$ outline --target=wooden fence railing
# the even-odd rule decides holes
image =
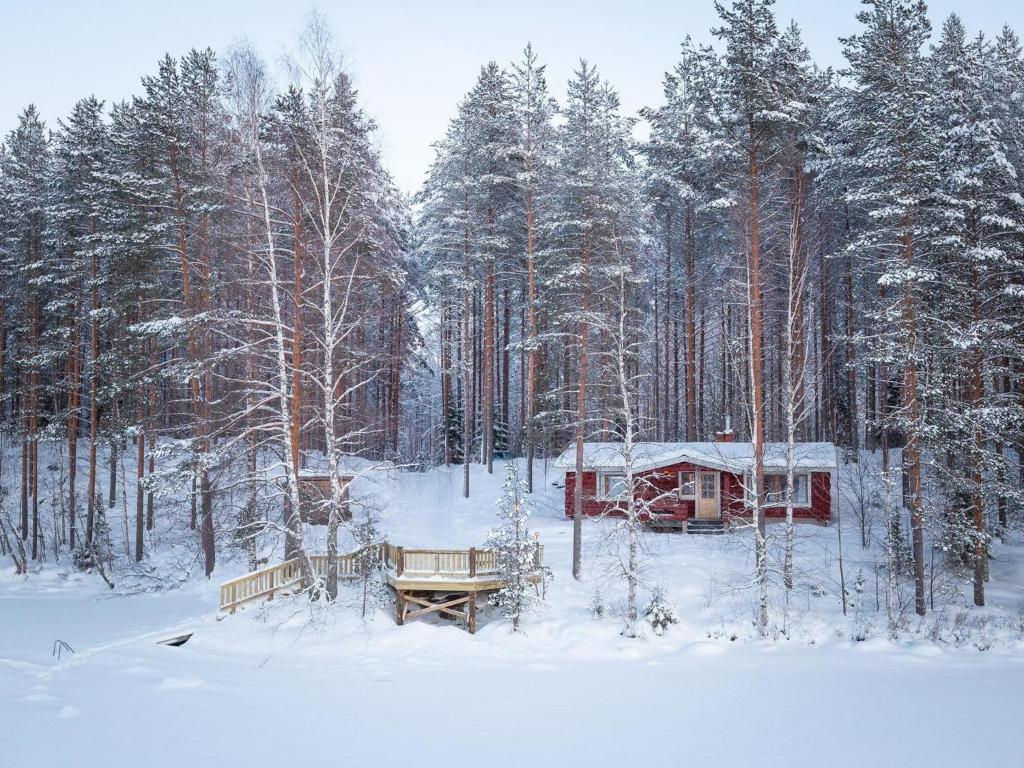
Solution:
[[[220,609],[233,612],[239,604],[264,597],[271,598],[277,591],[295,586],[301,583],[302,577],[299,558],[292,558],[278,565],[250,573],[222,584],[220,588]],[[338,578],[342,580],[357,578],[359,558],[367,549],[363,548],[350,553],[339,554],[337,558]],[[310,565],[314,578],[326,578],[328,569],[328,555],[309,555]],[[378,561],[382,557],[384,544],[370,545],[378,550]]]
[[[396,578],[411,577],[418,578],[436,576],[461,579],[471,579],[482,576],[492,576],[498,573],[497,553],[493,550],[471,548],[467,550],[405,548],[384,542],[370,546],[377,549],[377,561]],[[292,558],[278,565],[250,573],[222,584],[220,588],[220,610],[233,612],[242,603],[262,598],[272,598],[275,592],[297,586],[302,580],[299,558]],[[354,552],[338,555],[338,578],[343,580],[358,578],[360,556],[367,551],[363,548]],[[310,555],[309,559],[314,578],[327,577],[327,555]],[[543,546],[537,542],[536,568],[542,568]]]
[[[479,576],[492,576],[498,573],[497,552],[493,550],[472,548],[466,550],[409,548],[384,544],[384,566],[398,577],[410,577],[437,576],[467,578],[473,578]],[[537,543],[535,566],[539,569],[543,566],[543,545]]]
[[[275,591],[295,585],[301,581],[300,562],[298,558],[292,558],[276,566],[253,572],[222,584],[220,588],[220,609],[234,611],[237,606],[245,602],[264,597],[272,597]]]

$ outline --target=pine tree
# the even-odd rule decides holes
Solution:
[[[573,336],[576,359],[576,406],[574,416],[576,463],[573,515],[573,577],[579,579],[582,573],[582,477],[584,442],[591,426],[588,405],[591,371],[589,363],[595,314],[599,309],[594,291],[594,272],[614,254],[617,242],[632,237],[635,225],[635,182],[630,134],[633,120],[620,115],[618,95],[607,82],[602,82],[596,68],[582,60],[570,82],[559,139],[559,165],[557,209],[553,216],[554,242],[561,253],[571,255],[551,279],[570,289],[560,322],[565,333]]]
[[[540,599],[536,596],[534,580],[538,575],[538,543],[531,538],[527,523],[532,510],[528,498],[528,493],[525,483],[520,478],[516,462],[510,460],[506,465],[506,475],[503,487],[503,495],[498,504],[498,516],[502,523],[488,535],[487,546],[495,551],[498,576],[503,585],[490,599],[504,617],[511,620],[513,632],[519,630],[523,619],[537,604]]]
[[[7,327],[9,349],[13,350],[18,367],[15,385],[18,395],[18,412],[22,440],[21,461],[21,505],[20,534],[23,541],[31,540],[31,559],[40,557],[39,486],[39,449],[42,409],[48,383],[44,376],[50,362],[50,350],[44,340],[45,308],[50,297],[49,273],[52,266],[46,241],[48,188],[51,171],[51,148],[44,124],[34,106],[29,105],[19,116],[18,126],[9,134],[3,174],[7,178],[9,273],[12,281],[7,293],[18,304],[8,307],[12,321]]]
[[[765,376],[762,206],[762,190],[769,146],[780,122],[787,122],[791,116],[783,112],[775,60],[778,32],[772,10],[773,0],[735,0],[730,9],[715,3],[724,25],[714,32],[726,45],[722,86],[725,118],[722,126],[736,156],[737,185],[746,209],[743,219],[746,235],[746,281],[749,343],[750,417],[753,454],[750,495],[755,526],[756,579],[759,589],[757,625],[763,636],[768,630],[768,571],[764,511],[764,449],[767,416]]]
[[[682,55],[674,70],[664,76],[665,104],[658,108],[644,110],[643,114],[651,126],[650,139],[640,147],[649,164],[647,191],[652,203],[660,212],[659,221],[663,222],[666,258],[671,274],[672,221],[681,219],[683,268],[685,292],[685,345],[684,424],[686,441],[696,441],[699,433],[697,360],[698,268],[710,266],[708,244],[699,232],[711,222],[720,194],[714,169],[719,165],[712,122],[705,105],[712,99],[707,90],[709,71],[715,64],[713,53],[698,49],[688,37],[682,45]]]
[[[871,0],[857,18],[864,27],[860,34],[844,39],[844,49],[857,89],[850,93],[847,105],[847,125],[851,133],[855,162],[861,170],[849,198],[864,206],[873,223],[862,235],[859,246],[877,255],[880,287],[878,326],[881,332],[873,341],[885,383],[892,369],[902,370],[901,408],[885,414],[887,429],[898,428],[906,435],[904,461],[909,483],[915,575],[915,609],[920,616],[926,613],[924,533],[924,501],[922,495],[922,422],[919,371],[923,356],[917,327],[922,286],[932,278],[923,248],[928,229],[921,210],[932,183],[935,135],[929,118],[927,75],[920,52],[931,31],[923,3],[918,0]]]
[[[1001,292],[1011,274],[1019,271],[1019,251],[1013,236],[1021,230],[1016,168],[1008,161],[1008,153],[984,87],[986,49],[982,40],[968,41],[962,22],[954,15],[946,21],[931,60],[935,93],[932,118],[937,132],[939,149],[936,161],[936,225],[934,248],[942,273],[943,291],[931,302],[942,321],[936,324],[937,343],[958,358],[942,388],[944,404],[928,409],[940,419],[943,438],[953,444],[952,498],[967,497],[973,530],[968,548],[972,555],[975,605],[984,605],[988,542],[985,519],[986,498],[994,489],[984,476],[1005,474],[1005,464],[991,453],[990,436],[1004,438],[1006,428],[1012,421],[988,383],[1006,377],[1005,353],[1013,347],[1017,320]]]
[[[527,329],[524,343],[527,367],[524,398],[526,403],[526,481],[528,492],[533,493],[533,463],[538,441],[537,406],[537,383],[542,373],[539,369],[541,343],[538,337],[538,254],[544,251],[545,243],[541,238],[548,219],[548,203],[551,198],[552,165],[555,142],[553,119],[558,107],[548,92],[544,65],[540,65],[531,45],[527,45],[520,63],[513,65],[512,76],[513,110],[517,128],[517,150],[522,163],[518,192],[522,200],[525,235],[526,306]]]
[[[97,219],[107,200],[104,176],[107,171],[107,131],[102,119],[103,104],[93,97],[77,102],[66,124],[62,122],[55,140],[53,176],[51,182],[48,222],[52,247],[56,253],[65,255],[62,269],[55,277],[56,294],[47,310],[53,315],[57,343],[66,348],[65,377],[61,387],[67,404],[63,425],[67,435],[68,465],[68,545],[73,550],[77,543],[77,448],[81,409],[85,355],[83,349],[85,308],[89,305],[87,287],[90,280],[91,251],[99,246]]]

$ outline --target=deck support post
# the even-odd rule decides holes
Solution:
[[[396,589],[396,623],[400,626],[404,625],[404,603],[405,603],[402,591]]]
[[[402,577],[404,570],[404,548],[400,546],[401,547],[397,547],[396,564],[396,572],[397,576]]]
[[[469,634],[475,634],[477,621],[477,612],[476,593],[473,592],[469,594],[468,622],[467,620]]]

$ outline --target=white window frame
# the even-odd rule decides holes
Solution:
[[[598,497],[603,500],[614,501],[620,501],[628,499],[629,495],[628,488],[626,484],[627,477],[625,472],[610,471],[608,472],[598,472]],[[624,489],[621,495],[614,495],[609,493],[607,489],[609,485],[608,478],[620,478]]]
[[[794,491],[799,489],[799,478],[804,477],[804,484],[805,496],[803,500],[798,497],[793,498],[793,508],[810,508],[812,504],[812,496],[811,483],[812,473],[804,471],[794,472]],[[785,496],[785,472],[771,471],[773,472],[765,472],[765,478],[779,476],[780,480],[780,499],[776,501],[766,501],[765,507],[777,508],[786,506]],[[753,500],[751,493],[752,483],[752,476],[749,472],[744,477],[744,495],[747,502],[752,504]],[[768,491],[766,487],[765,492],[765,498],[768,498]]]
[[[681,470],[677,472],[677,497],[680,501],[689,500],[696,501],[698,489],[697,485],[698,481],[698,475],[697,471],[685,471]],[[688,494],[683,494],[683,486],[682,475],[687,474],[691,475],[692,489],[692,493]]]

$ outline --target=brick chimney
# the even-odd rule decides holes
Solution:
[[[735,435],[731,428],[730,419],[727,415],[726,420],[725,429],[715,433],[715,442],[726,443],[730,443],[734,442]]]

